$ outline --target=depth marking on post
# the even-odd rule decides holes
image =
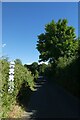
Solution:
[[[9,72],[9,78],[8,87],[9,85],[8,92],[11,93],[12,93],[14,89],[14,71],[15,63],[16,62],[12,61],[10,63],[9,69],[10,67]]]

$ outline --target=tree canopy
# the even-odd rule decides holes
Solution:
[[[49,23],[45,25],[45,32],[39,35],[38,34],[37,49],[40,53],[39,59],[41,59],[38,61],[46,61],[50,60],[48,61],[53,62],[54,60],[58,60],[59,57],[63,57],[66,56],[67,58],[73,56],[74,56],[74,53],[75,55],[78,47],[78,41],[74,39],[76,39],[75,29],[71,26],[68,26],[68,22],[67,19],[59,19],[58,22],[56,22],[53,20]]]

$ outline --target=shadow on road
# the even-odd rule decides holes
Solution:
[[[25,86],[25,83],[23,83],[21,88],[17,96],[17,100],[16,98],[17,103],[21,106],[26,110],[27,107],[31,96],[32,94],[32,92],[30,88]]]
[[[46,81],[42,80],[36,83],[36,86],[37,90],[33,92],[28,91],[30,92],[30,98],[29,96],[28,105],[27,103],[27,99],[26,97],[28,96],[25,96],[22,98],[23,100],[22,99],[23,103],[22,101],[23,107],[24,107],[26,112],[23,116],[23,117],[25,120],[28,119],[34,119],[32,120],[39,118],[78,118],[79,116],[79,101],[72,96],[67,93],[61,88],[56,84],[52,84]]]

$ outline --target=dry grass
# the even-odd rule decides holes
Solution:
[[[19,105],[15,105],[11,108],[13,109],[9,112],[8,117],[9,118],[21,118],[24,113],[24,111]]]

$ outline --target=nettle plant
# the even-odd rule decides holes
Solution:
[[[13,62],[15,62],[14,73],[14,79],[12,79],[12,81],[13,83],[14,81],[14,88],[10,93],[11,88],[10,90],[10,84],[8,83],[12,82],[9,80],[12,78],[9,77],[10,71],[10,63],[7,59],[4,59],[0,60],[0,67],[1,65],[0,70],[1,71],[0,78],[1,83],[0,88],[0,94],[1,100],[0,105],[1,103],[0,119],[1,117],[5,118],[3,117],[8,117],[8,113],[10,110],[12,105],[13,106],[16,102],[16,98],[18,94],[23,83],[25,83],[26,87],[30,87],[31,90],[33,90],[34,86],[34,78],[31,74],[31,72],[26,69],[20,62],[16,62],[16,60]]]

